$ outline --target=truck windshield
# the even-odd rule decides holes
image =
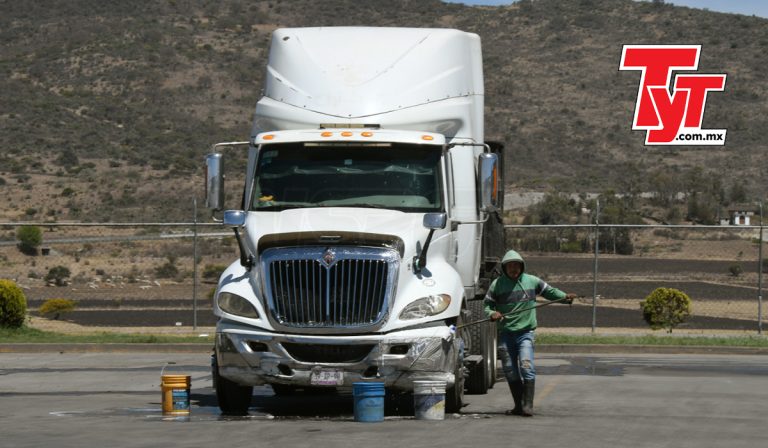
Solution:
[[[410,212],[442,211],[440,172],[440,148],[398,144],[387,146],[346,145],[342,146],[305,146],[301,144],[275,144],[261,147],[255,175],[252,210],[281,210],[291,208],[316,207],[368,207],[393,209]]]

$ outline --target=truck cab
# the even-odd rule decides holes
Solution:
[[[224,154],[218,150],[248,150],[242,209],[223,211],[222,222],[235,232],[241,256],[221,275],[214,299],[214,312],[218,317],[213,373],[220,408],[226,413],[247,413],[254,385],[271,384],[276,393],[290,393],[298,389],[348,387],[359,381],[381,381],[389,391],[408,393],[416,380],[444,381],[447,386],[447,408],[455,412],[462,406],[464,390],[484,394],[495,380],[496,334],[492,325],[466,325],[483,318],[481,300],[504,245],[499,218],[502,146],[483,141],[483,87],[479,36],[455,30],[344,27],[279,29],[273,33],[263,97],[257,103],[252,134],[248,141],[217,144],[206,162],[207,203],[213,211],[222,211],[224,199]]]

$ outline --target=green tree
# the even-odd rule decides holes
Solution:
[[[672,333],[673,328],[683,322],[690,316],[691,310],[691,299],[684,293],[678,289],[660,287],[656,289],[643,300],[641,304],[644,320],[655,330],[665,328],[668,333]]]
[[[742,203],[747,201],[747,192],[745,187],[742,182],[734,182],[731,186],[728,196],[729,196],[729,201],[733,204],[738,203]]]
[[[48,282],[53,282],[57,286],[66,286],[68,280],[71,274],[69,268],[60,265],[54,267],[49,270],[44,279]]]
[[[688,198],[688,208],[687,219],[694,222],[706,225],[711,225],[717,223],[718,209],[718,199],[708,194],[701,195],[695,194]]]
[[[58,157],[54,159],[54,163],[67,169],[70,169],[79,165],[79,160],[77,156],[74,151],[70,148],[63,148]]]
[[[179,273],[176,263],[177,258],[171,254],[167,256],[168,261],[162,265],[155,268],[155,274],[157,278],[171,278],[176,277]]]
[[[18,246],[21,251],[22,252],[29,255],[36,255],[38,248],[42,242],[42,232],[38,226],[20,226],[17,231],[17,238],[19,242]]]
[[[671,173],[665,170],[659,170],[650,174],[649,181],[649,189],[654,195],[652,202],[661,206],[668,206],[675,202],[677,194],[681,189],[678,173],[672,172]]]
[[[533,205],[528,208],[528,212],[523,222],[525,224],[566,224],[575,220],[580,211],[580,206],[575,200],[563,194],[553,193],[547,193],[542,200],[542,201]]]
[[[26,317],[27,305],[27,301],[23,292],[13,281],[5,279],[0,279],[0,327],[7,328],[19,328],[23,326]]]
[[[643,222],[641,217],[633,206],[621,196],[616,195],[613,191],[609,190],[599,196],[600,205],[600,215],[599,220],[601,224],[640,224]],[[629,228],[607,227],[600,230],[600,251],[616,254],[631,255],[634,251],[631,232]],[[596,209],[596,202],[591,202],[589,208]]]

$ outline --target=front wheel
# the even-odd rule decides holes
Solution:
[[[212,368],[213,380],[220,410],[225,415],[247,415],[250,406],[253,390],[253,386],[242,386],[220,375],[217,363],[214,361]]]

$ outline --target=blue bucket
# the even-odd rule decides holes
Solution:
[[[384,420],[384,404],[385,390],[384,383],[380,382],[358,382],[353,384],[354,412],[354,420],[360,422],[379,422]]]

